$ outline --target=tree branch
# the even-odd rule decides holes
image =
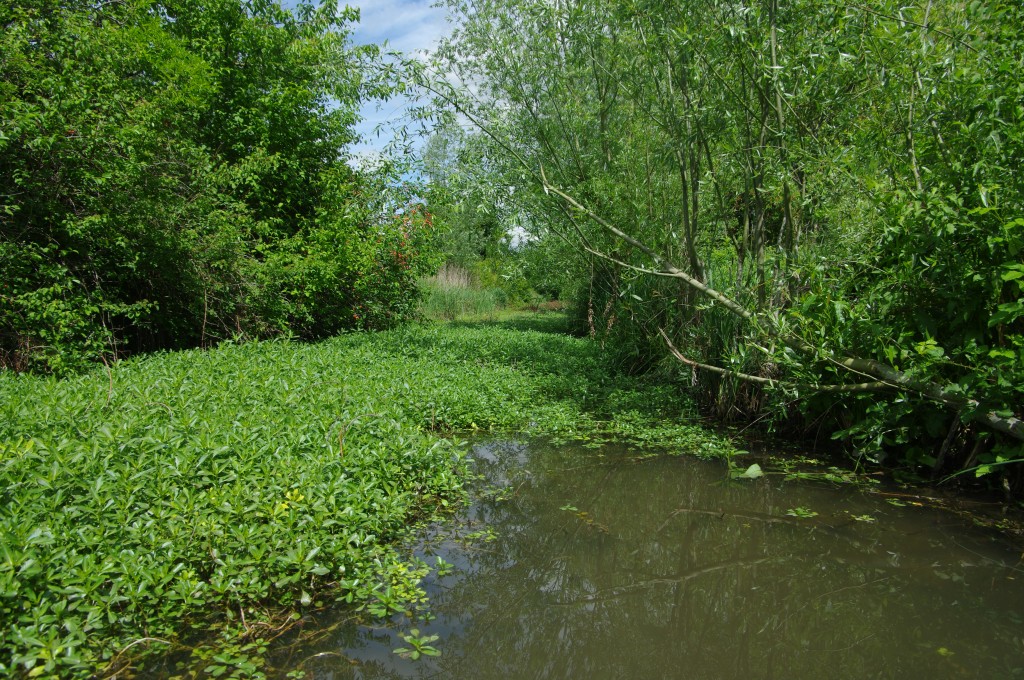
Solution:
[[[880,381],[855,384],[839,385],[820,385],[796,383],[747,374],[701,363],[686,357],[675,347],[664,330],[660,328],[658,330],[673,356],[684,364],[726,376],[737,378],[744,381],[767,385],[771,387],[782,386],[810,390],[817,393],[840,393],[878,391],[892,388],[894,386]]]

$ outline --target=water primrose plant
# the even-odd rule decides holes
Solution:
[[[414,660],[419,659],[421,655],[432,656],[439,656],[441,652],[429,644],[439,639],[439,635],[421,635],[418,629],[414,628],[407,634],[400,634],[400,637],[411,646],[397,648],[393,651],[397,654]]]
[[[687,402],[639,379],[609,376],[597,346],[589,341],[495,324],[490,326],[423,326],[378,333],[353,333],[312,345],[274,341],[147,356],[65,379],[0,372],[0,674],[36,677],[81,677],[138,672],[155,655],[184,657],[184,674],[260,676],[267,642],[310,609],[341,601],[381,617],[418,607],[423,566],[406,561],[396,547],[418,522],[431,519],[462,503],[469,462],[450,434],[470,430],[531,430],[567,436],[617,432],[628,439],[642,421],[679,422],[692,413]],[[701,451],[729,445],[707,434],[700,442],[689,425],[678,440]]]

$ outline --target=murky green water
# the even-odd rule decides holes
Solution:
[[[293,657],[295,667],[320,680],[351,678],[782,678],[1007,678],[1024,676],[1024,567],[1013,547],[988,533],[966,526],[950,514],[914,506],[896,507],[877,495],[775,477],[723,484],[723,465],[684,458],[664,457],[637,460],[637,453],[619,449],[597,451],[508,442],[475,446],[477,465],[491,484],[509,484],[513,492],[507,500],[478,501],[457,533],[424,548],[429,563],[438,555],[456,566],[450,575],[427,580],[435,620],[398,626],[401,632],[416,624],[424,635],[437,634],[441,657],[411,661],[392,653],[402,643],[395,630],[349,627]],[[465,540],[467,535],[490,528],[494,540]]]

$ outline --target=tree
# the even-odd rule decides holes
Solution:
[[[361,98],[386,96],[396,84],[370,75],[367,65],[378,57],[376,48],[350,46],[347,27],[358,14],[330,3],[287,11],[275,2],[169,0],[165,2],[63,3],[35,0],[0,8],[0,95],[0,186],[4,187],[0,205],[0,365],[63,372],[135,351],[203,345],[230,337],[261,337],[283,333],[316,338],[345,328],[391,324],[408,312],[415,288],[408,272],[410,226],[394,215],[394,178],[354,170],[345,162]]]
[[[1008,74],[1021,70],[1020,39],[1005,27],[1020,24],[1020,9],[1011,4],[854,7],[821,1],[727,3],[711,0],[683,5],[637,2],[449,2],[461,25],[441,51],[435,73],[454,74],[463,84],[425,72],[420,80],[440,101],[473,121],[520,170],[505,175],[517,200],[543,216],[547,227],[576,245],[585,273],[589,257],[600,263],[589,276],[610,291],[606,319],[618,318],[619,341],[650,357],[659,344],[698,372],[709,399],[722,411],[765,407],[765,387],[787,402],[799,397],[818,410],[855,409],[857,421],[833,424],[869,453],[931,435],[932,446],[904,451],[915,464],[971,466],[974,437],[957,432],[962,422],[1024,440],[1024,425],[1013,413],[1020,396],[1018,228],[1022,200],[1011,166],[1020,160],[1021,90]]]

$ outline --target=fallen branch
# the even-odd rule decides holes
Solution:
[[[926,381],[922,381],[892,367],[870,359],[847,357],[838,359],[828,356],[823,357],[817,349],[802,339],[785,333],[771,317],[756,314],[729,297],[677,268],[647,245],[626,233],[581,204],[568,194],[549,184],[541,165],[540,176],[544,192],[557,196],[618,238],[642,252],[667,275],[684,281],[687,285],[710,298],[741,319],[756,322],[767,335],[784,343],[792,349],[819,360],[825,360],[848,371],[868,376],[895,388],[901,388],[951,407],[966,414],[968,418],[1024,442],[1024,422],[1013,415],[1006,417],[982,408],[980,401],[960,396],[948,388]]]
[[[659,332],[673,356],[686,365],[722,375],[736,378],[745,381],[768,385],[772,387],[781,386],[808,390],[818,393],[844,393],[853,392],[876,391],[893,388],[895,386],[879,381],[854,384],[836,385],[819,385],[781,381],[770,378],[748,374],[701,363],[686,357],[676,348],[663,329],[659,328]]]
[[[680,507],[670,513],[654,532],[655,536],[660,534],[672,521],[676,517],[684,514],[709,516],[724,520],[726,518],[753,521],[765,524],[783,524],[816,530],[820,529],[828,533],[837,533],[837,528],[818,519],[811,523],[806,519],[789,516],[780,516],[763,513],[714,510]]]
[[[667,585],[680,585],[700,576],[732,568],[745,568],[771,562],[783,561],[793,556],[788,555],[784,557],[763,557],[751,559],[738,559],[694,569],[682,574],[650,579],[616,587],[601,589],[582,597],[571,600],[552,602],[553,606],[569,606],[618,598],[634,592],[646,590],[652,587]]]
[[[965,411],[969,419],[987,426],[1024,442],[1024,421],[1012,415],[1004,417],[992,411],[982,409],[978,400],[957,395],[948,389],[933,383],[918,380],[889,366],[870,359],[848,358],[834,361],[837,365],[853,371],[868,374],[956,409]]]

